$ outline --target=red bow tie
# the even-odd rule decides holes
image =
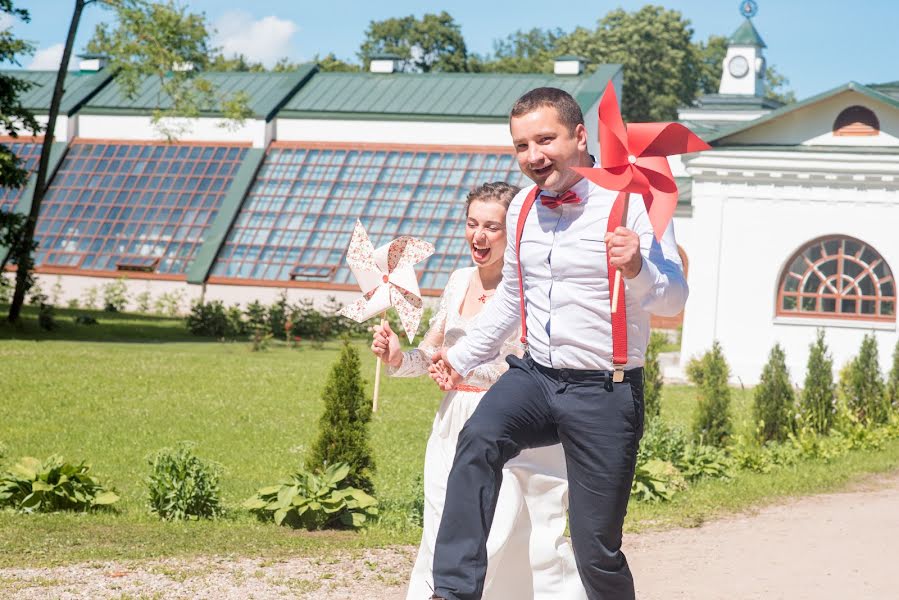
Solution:
[[[576,204],[582,201],[581,200],[574,191],[569,190],[558,196],[548,196],[544,194],[541,194],[540,198],[543,205],[551,209],[558,208],[560,205],[569,203]]]

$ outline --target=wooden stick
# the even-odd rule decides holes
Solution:
[[[620,289],[621,279],[622,278],[620,269],[616,269],[614,281],[612,301],[611,302],[611,313],[617,313],[618,301]],[[629,194],[626,195],[624,202],[624,206],[622,211],[621,226],[626,227],[626,222],[629,205]]]
[[[373,397],[372,412],[377,412],[378,408],[378,401],[380,381],[381,367],[382,361],[380,357],[376,357],[376,369],[374,386]],[[381,314],[381,325],[383,328],[386,318],[386,311]]]

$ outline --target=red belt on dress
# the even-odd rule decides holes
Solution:
[[[466,384],[458,384],[453,387],[453,391],[472,392],[486,392],[488,389]]]

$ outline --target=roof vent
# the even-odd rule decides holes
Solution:
[[[399,66],[402,59],[401,57],[395,54],[379,54],[371,56],[369,70],[373,73],[393,73],[399,71]]]
[[[554,74],[559,75],[579,75],[583,73],[586,60],[578,56],[570,55],[565,55],[556,58],[554,61]]]
[[[96,72],[102,70],[107,63],[108,57],[102,54],[85,53],[85,54],[78,54],[79,62],[79,70],[82,72]]]
[[[186,61],[188,62],[181,62],[173,63],[172,67],[172,71],[177,72],[189,72],[194,70],[195,66],[193,62]]]

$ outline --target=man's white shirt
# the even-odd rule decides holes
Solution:
[[[522,234],[521,259],[530,356],[538,363],[552,368],[612,370],[612,347],[610,294],[605,241],[609,214],[617,194],[582,179],[570,189],[581,198],[581,202],[550,209],[537,200],[530,211]],[[641,270],[635,278],[625,280],[628,347],[627,369],[644,365],[644,352],[650,332],[650,315],[674,316],[683,309],[688,293],[672,225],[668,226],[660,243],[655,240],[642,195],[631,193],[626,227],[638,234],[643,262]],[[519,215],[524,201],[533,185],[518,193],[508,209],[506,221],[507,237],[502,280],[492,300],[481,315],[478,326],[448,351],[449,363],[465,376],[472,368],[495,359],[503,343],[520,323],[519,291],[515,234]]]

